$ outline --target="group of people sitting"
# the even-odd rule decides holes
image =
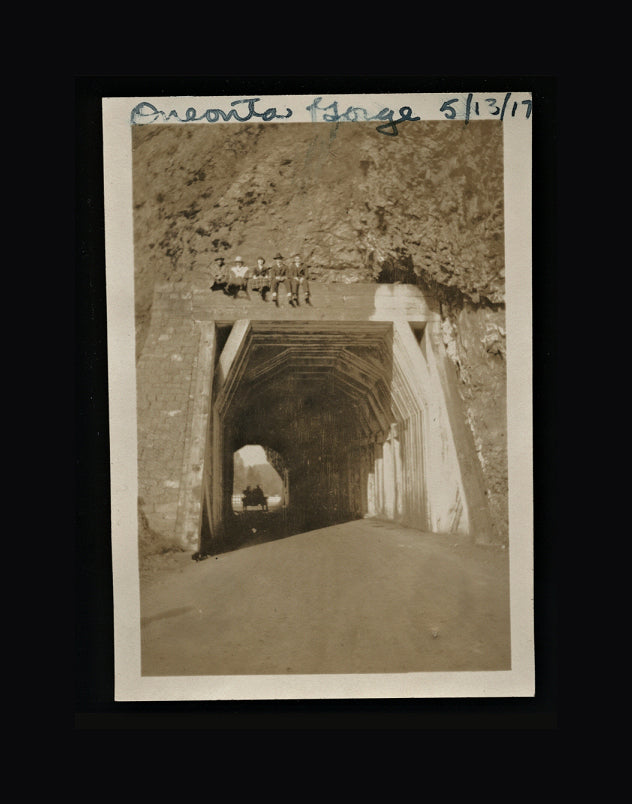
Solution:
[[[298,254],[294,255],[290,264],[286,266],[282,255],[278,252],[271,267],[266,266],[266,261],[262,256],[257,259],[257,267],[251,270],[240,256],[235,257],[233,266],[226,266],[223,256],[215,259],[215,268],[211,290],[220,290],[236,299],[241,290],[250,298],[248,290],[260,293],[262,300],[268,301],[268,296],[278,307],[279,301],[280,286],[283,285],[290,306],[299,306],[300,302],[299,294],[302,288],[305,303],[310,304],[310,291],[308,271]]]

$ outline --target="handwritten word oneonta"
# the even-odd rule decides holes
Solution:
[[[404,106],[399,109],[399,119],[393,120],[395,112],[387,107],[380,110],[377,114],[371,115],[362,107],[349,106],[344,112],[339,112],[339,106],[337,100],[326,106],[321,108],[322,97],[318,97],[306,108],[311,114],[312,123],[321,120],[327,122],[337,122],[344,121],[351,122],[381,120],[388,121],[376,127],[377,131],[388,136],[398,136],[397,126],[406,121],[418,121],[422,118],[413,115],[411,107]],[[322,113],[320,118],[318,112]]]
[[[168,112],[159,109],[151,103],[144,101],[136,105],[131,112],[131,125],[153,123],[159,120],[166,122],[170,120],[177,122],[194,122],[205,121],[211,123],[221,121],[227,122],[232,119],[239,122],[246,122],[254,118],[258,118],[264,121],[268,121],[276,119],[289,119],[293,113],[291,109],[286,108],[286,114],[278,113],[276,107],[269,107],[263,111],[257,110],[256,105],[262,98],[256,97],[236,100],[230,103],[231,109],[227,111],[217,108],[209,108],[199,113],[194,107],[187,108],[182,117],[175,108]],[[246,104],[246,109],[240,106]]]

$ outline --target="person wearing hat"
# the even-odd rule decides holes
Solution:
[[[247,286],[250,272],[248,267],[244,265],[243,259],[238,255],[234,260],[234,264],[229,270],[226,293],[236,298],[239,292],[243,290],[249,298]]]
[[[267,299],[267,294],[271,288],[271,282],[269,269],[265,265],[265,260],[262,256],[257,259],[257,266],[254,270],[250,285],[252,290],[261,293],[261,297],[265,302]]]
[[[288,270],[288,274],[290,287],[291,297],[290,304],[293,306],[299,306],[299,289],[303,288],[306,303],[311,305],[310,298],[309,277],[307,268],[303,264],[299,254],[293,255],[293,262]]]
[[[209,288],[213,291],[226,291],[227,281],[225,262],[223,257],[220,256],[214,259],[214,266],[212,269],[212,282]]]
[[[286,284],[287,270],[284,264],[282,255],[278,252],[273,259],[274,259],[275,264],[272,269],[272,300],[278,307],[278,291],[280,283]],[[291,299],[291,292],[288,287],[287,297]]]

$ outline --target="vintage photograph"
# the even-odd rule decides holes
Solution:
[[[396,118],[381,95],[366,109],[333,103],[325,109],[288,97],[287,107],[250,103],[247,120],[186,98],[171,114],[137,98],[105,103],[106,225],[108,229],[108,304],[110,371],[114,593],[118,700],[474,695],[533,694],[529,419],[523,406],[530,401],[529,282],[529,113],[507,94],[501,112],[523,117],[512,125],[470,95],[466,102],[414,96]],[[222,108],[243,109],[243,99]]]
[[[370,122],[133,126],[132,131],[133,216],[138,435],[138,498],[142,676],[393,673],[511,669],[504,252],[503,127],[498,121],[411,121],[394,137],[382,136]]]

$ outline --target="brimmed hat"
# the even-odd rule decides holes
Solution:
[[[239,256],[237,256],[236,258],[235,256],[234,262],[242,262],[243,264],[243,259]]]
[[[224,262],[225,260],[225,258],[221,256],[218,257],[214,259],[215,262]]]
[[[278,253],[277,252],[277,256],[276,254],[273,259],[283,259],[283,256]]]

